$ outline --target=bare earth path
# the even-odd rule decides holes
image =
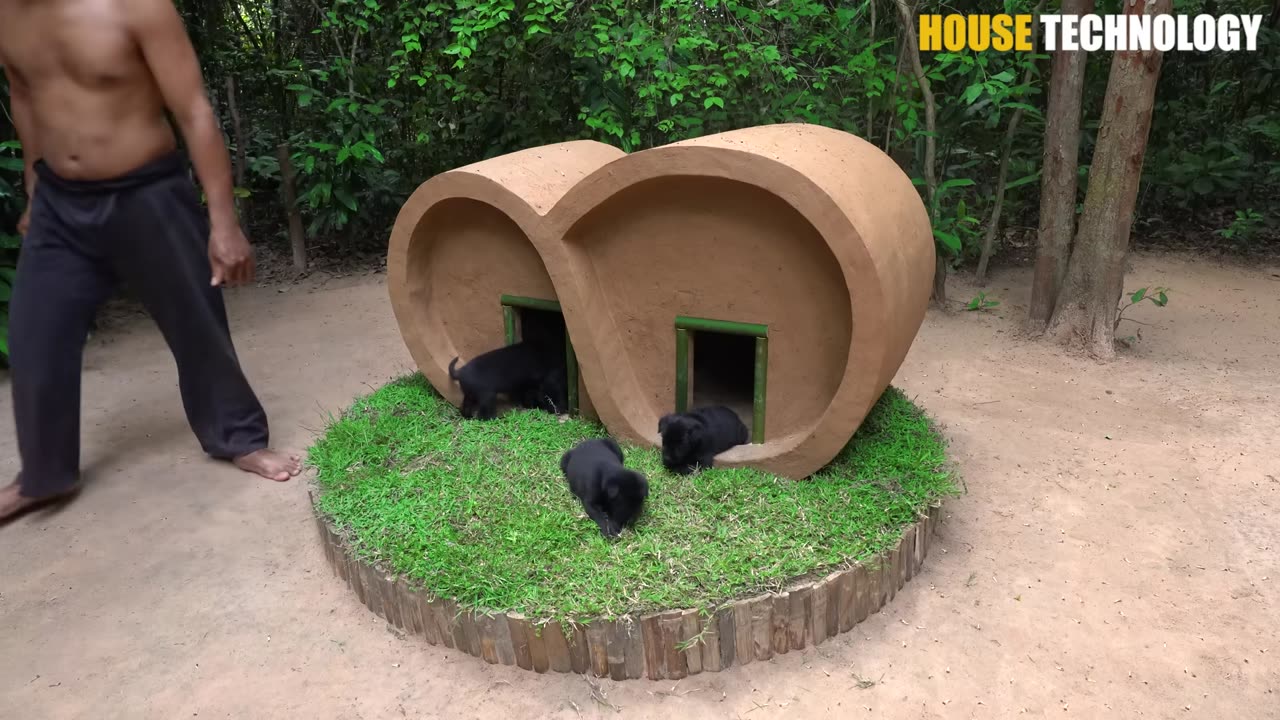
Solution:
[[[395,636],[327,572],[315,535],[303,481],[280,485],[254,480],[203,458],[184,424],[170,358],[153,326],[143,321],[94,339],[86,360],[83,459],[92,480],[80,500],[58,513],[34,515],[0,530],[0,718],[209,718],[745,718],[1280,718],[1280,397],[1280,268],[1241,270],[1165,257],[1139,257],[1128,283],[1173,286],[1169,308],[1138,308],[1133,317],[1148,323],[1138,350],[1107,367],[1011,337],[1027,299],[1026,271],[998,273],[990,291],[1005,302],[994,313],[931,314],[897,381],[944,424],[969,492],[951,503],[940,542],[921,575],[880,615],[819,649],[679,682],[591,683],[579,676],[536,676]],[[326,419],[360,393],[410,369],[379,276],[337,288],[238,291],[231,301],[237,344],[273,421],[276,442],[304,448]],[[17,470],[8,388],[0,401],[0,476]],[[967,299],[974,291],[961,280],[952,284],[953,297]]]

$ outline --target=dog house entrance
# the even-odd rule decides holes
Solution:
[[[548,345],[564,348],[563,365],[566,371],[565,383],[569,414],[576,415],[579,409],[578,397],[579,383],[576,356],[569,338],[560,305],[557,301],[516,296],[504,295],[500,299],[503,311],[505,344],[510,345],[520,340],[535,339],[549,340]]]
[[[752,443],[764,443],[765,400],[767,384],[768,328],[763,325],[685,317],[676,319],[677,346],[676,391],[676,412],[683,412],[689,408],[711,405],[724,405],[734,410],[751,429]]]

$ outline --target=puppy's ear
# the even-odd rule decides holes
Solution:
[[[696,446],[701,443],[706,433],[706,427],[704,423],[699,422],[692,423],[688,426],[686,435],[688,443],[692,446]]]
[[[658,426],[658,430],[659,434],[664,434],[667,428],[670,424],[674,416],[671,413],[660,418]]]
[[[617,458],[619,462],[625,463],[625,457],[620,447],[614,439],[610,437],[603,438],[603,443],[608,450]]]
[[[629,471],[632,482],[637,491],[636,493],[642,498],[647,498],[648,494],[648,481],[644,474],[637,471]]]
[[[617,474],[607,474],[603,480],[603,484],[606,496],[611,500],[616,499],[620,493],[621,487],[621,480]]]

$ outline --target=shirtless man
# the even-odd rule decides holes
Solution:
[[[21,470],[16,481],[0,490],[0,522],[46,502],[68,497],[79,487],[80,386],[83,344],[96,310],[121,280],[135,292],[159,326],[176,361],[182,399],[189,423],[206,453],[269,479],[284,482],[301,470],[299,457],[269,449],[267,417],[238,364],[222,299],[222,286],[252,281],[255,264],[234,209],[229,155],[205,91],[199,64],[180,17],[170,0],[0,0],[0,60],[10,85],[12,115],[24,150],[27,208],[18,225],[24,237],[10,309],[10,366]],[[174,115],[208,200],[205,212],[164,110]]]

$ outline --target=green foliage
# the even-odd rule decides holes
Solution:
[[[925,110],[914,75],[900,45],[901,29],[893,4],[882,0],[781,0],[678,0],[573,2],[569,0],[277,0],[217,3],[179,1],[228,136],[233,136],[225,80],[234,78],[247,168],[238,196],[253,237],[286,240],[276,148],[288,142],[298,174],[299,203],[313,239],[343,251],[362,244],[382,248],[400,206],[419,184],[436,173],[535,145],[590,137],[632,151],[745,126],[784,122],[811,122],[855,133],[889,153],[911,178],[924,178]],[[1280,32],[1263,28],[1258,53],[1166,53],[1139,200],[1139,216],[1177,219],[1179,229],[1198,218],[1211,234],[1223,208],[1250,208],[1273,217],[1280,194]],[[976,258],[993,200],[997,172],[1012,114],[1022,113],[1009,143],[1010,163],[1003,219],[1010,225],[1036,225],[1048,59],[1035,53],[926,52],[921,59],[936,99],[937,194],[923,198],[931,213],[938,250],[954,266]],[[1082,198],[1111,60],[1107,52],[1089,56],[1080,162]],[[1032,0],[1003,0],[1000,4],[922,0],[918,13],[1032,12]],[[1268,13],[1267,0],[1177,0],[1188,13]],[[0,228],[19,202],[0,198]],[[19,188],[14,171],[0,166],[0,177]],[[1258,226],[1250,247],[1269,237],[1267,226]],[[0,142],[14,137],[0,121]],[[1245,243],[1237,232],[1223,242]]]
[[[1163,287],[1144,287],[1127,294],[1127,302],[1119,307],[1113,327],[1118,328],[1126,310],[1144,301],[1148,301],[1159,308],[1167,306],[1169,288]]]
[[[933,231],[940,250],[944,250],[953,256],[959,257],[965,247],[970,247],[979,240],[979,220],[968,212],[968,206],[963,198],[948,203],[955,189],[975,186],[975,182],[968,178],[954,178],[941,181],[932,200],[931,215],[933,219]]]
[[[1155,288],[1142,288],[1130,294],[1130,304],[1135,304],[1140,302],[1145,299],[1149,300],[1158,307],[1163,307],[1168,304],[1167,295],[1168,288],[1157,287]]]
[[[896,389],[887,390],[848,445],[829,466],[801,483],[747,468],[712,468],[684,478],[663,470],[658,449],[624,447],[628,466],[647,474],[651,493],[638,523],[615,540],[604,540],[569,490],[559,467],[560,456],[580,440],[605,433],[597,422],[514,409],[493,421],[465,421],[419,374],[389,384],[366,397],[330,425],[308,454],[318,471],[319,507],[348,537],[356,552],[443,596],[484,608],[521,612],[533,618],[576,619],[678,607],[707,608],[731,598],[774,588],[803,574],[824,572],[848,560],[870,558],[893,543],[923,507],[956,491],[941,438],[923,412]]]
[[[1234,219],[1228,227],[1218,230],[1217,233],[1224,238],[1242,244],[1246,244],[1253,240],[1262,230],[1265,219],[1263,215],[1250,208],[1245,210],[1236,210]]]
[[[190,28],[214,89],[228,74],[237,78],[247,137],[253,218],[283,238],[276,145],[289,141],[299,173],[300,202],[313,237],[382,246],[400,205],[416,186],[435,173],[527,147],[582,138],[597,139],[631,151],[745,126],[783,122],[812,122],[859,134],[892,155],[912,178],[924,178],[924,104],[899,44],[900,26],[893,4],[883,1],[656,0],[638,5],[630,0],[418,0],[401,4],[375,0],[274,0],[264,3],[184,3]],[[1259,53],[1168,53],[1139,208],[1146,216],[1204,214],[1213,207],[1270,207],[1280,186],[1280,99],[1275,33],[1267,31]],[[940,252],[954,265],[976,258],[994,194],[995,180],[1011,116],[1022,112],[1012,143],[1004,217],[1009,224],[1036,224],[1048,58],[1034,53],[928,52],[921,58],[937,102],[937,196],[926,198]],[[1095,52],[1086,81],[1082,170],[1090,159],[1111,57]],[[1192,12],[1267,12],[1264,0],[1219,0],[1216,10],[1201,0],[1178,0]],[[968,0],[958,4],[924,0],[918,12],[991,12],[997,8]],[[1032,0],[1003,0],[999,12],[1032,12]]]
[[[367,71],[352,61],[361,46],[368,46],[393,17],[375,0],[336,0],[311,33],[319,38],[329,36],[336,48],[346,49],[343,55],[331,55],[322,67],[308,67],[296,61],[276,73],[292,81],[286,88],[294,94],[299,109],[317,111],[323,131],[318,138],[297,144],[291,159],[303,179],[299,201],[311,219],[308,232],[313,235],[342,231],[363,212],[375,215],[394,213],[398,208],[400,175],[389,167],[377,139],[392,132],[403,103],[396,98],[382,96],[381,87],[361,77]]]
[[[1280,32],[1264,21],[1257,52],[1165,53],[1144,170],[1139,215],[1183,221],[1209,215],[1209,211],[1227,207],[1274,207],[1280,200]],[[1250,0],[1180,0],[1178,12],[1219,14],[1228,13],[1267,14],[1272,4]]]
[[[984,291],[980,291],[977,295],[968,302],[964,308],[968,311],[984,311],[999,306],[1000,302],[996,300],[992,300],[988,299]]]
[[[242,114],[251,114],[246,151],[254,199],[278,197],[275,145],[289,141],[299,173],[300,199],[312,236],[383,242],[399,206],[419,183],[437,172],[536,145],[590,137],[631,151],[745,126],[784,122],[819,123],[859,134],[891,153],[912,177],[923,176],[924,107],[910,72],[900,72],[898,25],[892,5],[864,0],[841,4],[813,0],[761,3],[754,0],[660,0],[640,6],[627,0],[575,3],[568,0],[465,0],[395,3],[372,0],[332,0],[324,5],[280,0],[266,4],[231,3],[228,10],[190,2],[186,13],[213,88],[225,74],[237,77]],[[1038,119],[1039,76],[1024,84],[1024,70],[1039,57],[1016,53],[946,53],[924,58],[939,104],[939,197],[925,199],[936,216],[939,249],[958,263],[976,252],[980,221],[993,190],[991,169],[1009,114],[1017,108]],[[1026,120],[1014,167],[1018,178],[1034,175],[1039,156],[1036,121]],[[283,213],[263,202],[251,207],[275,232],[282,233]],[[1029,10],[1028,0],[1008,0],[1009,11]],[[1034,192],[1022,192],[1023,202],[1034,202]]]
[[[0,144],[0,366],[6,365],[9,352],[8,334],[9,306],[16,270],[18,254],[21,240],[16,233],[16,224],[25,204],[22,187],[23,164],[20,153],[22,146],[15,140],[2,140]]]

